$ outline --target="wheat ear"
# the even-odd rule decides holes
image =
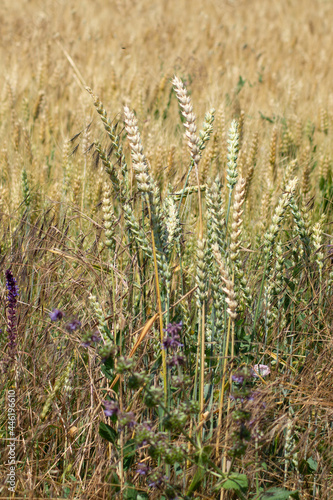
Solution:
[[[234,355],[234,322],[237,316],[237,303],[234,288],[234,277],[230,280],[220,252],[217,244],[215,244],[211,247],[220,271],[221,277],[225,285],[226,286],[222,288],[226,295],[226,301],[228,305],[227,311],[229,316],[227,335],[225,346],[223,367],[221,387],[217,430],[216,447],[216,456],[219,456],[219,447],[221,427],[222,420],[223,404],[225,388],[225,384],[224,382],[227,369],[227,362],[230,338],[230,332],[232,337],[231,355],[232,359]],[[226,461],[226,446],[223,457],[223,470],[225,469]],[[228,434],[225,435],[225,445],[227,442]],[[229,405],[230,401],[228,403],[228,413],[230,407]]]
[[[137,124],[138,123],[133,111],[130,110],[128,106],[124,106],[125,123],[125,127],[130,145],[133,166],[136,176],[137,183],[139,191],[144,193],[148,193],[152,191],[151,180],[148,169],[147,161],[144,155],[139,130]]]

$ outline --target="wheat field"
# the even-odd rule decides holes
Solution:
[[[333,498],[333,340],[333,91],[332,2],[323,0],[270,2],[257,0],[176,1],[2,0],[0,8],[0,161],[1,427],[0,498],[53,499],[170,499],[268,500]]]

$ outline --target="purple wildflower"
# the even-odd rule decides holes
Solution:
[[[137,425],[136,430],[136,436],[135,438],[139,447],[146,446],[146,445],[151,443],[152,439],[155,437],[155,433],[152,430],[151,426],[149,422],[145,422]]]
[[[169,323],[164,331],[167,333],[166,337],[165,337],[163,342],[163,346],[165,349],[169,349],[169,348],[174,350],[178,348],[179,347],[184,347],[182,346],[184,345],[179,342],[180,338],[179,332],[181,331],[182,327],[182,322],[178,323],[173,323],[175,324]]]
[[[162,484],[162,480],[158,478],[158,479],[151,480],[148,482],[148,486],[152,488],[154,488]]]
[[[185,365],[185,358],[181,355],[174,355],[168,359],[167,364],[171,367]]]
[[[14,360],[16,350],[17,328],[17,319],[16,317],[18,297],[18,288],[14,277],[10,269],[7,269],[5,273],[6,277],[7,297],[7,303],[8,311],[7,322],[8,344],[10,356]]]
[[[94,332],[96,333],[86,335],[84,338],[83,343],[82,341],[81,346],[86,347],[90,347],[91,343],[94,342],[96,343],[101,341],[101,337],[99,336],[98,332]]]
[[[101,359],[102,363],[106,363],[107,361],[111,356],[114,357],[117,355],[117,348],[113,346],[110,342],[105,343],[107,344],[102,345],[99,349],[99,354],[101,357]]]
[[[167,349],[168,348],[175,349],[178,347],[183,347],[183,344],[179,342],[179,335],[175,335],[174,337],[166,336],[163,342],[163,347]]]
[[[244,376],[243,374],[239,374],[235,373],[237,374],[232,375],[232,380],[237,384],[242,385],[244,381]]]
[[[250,429],[252,439],[262,439],[263,435],[263,434],[260,430],[259,423],[260,425],[260,420],[259,418],[255,418],[251,420],[250,420],[248,424]]]
[[[73,318],[66,326],[66,329],[69,331],[74,331],[81,327],[81,323],[77,318]]]
[[[85,341],[84,340],[81,344],[81,346],[86,348],[90,347],[91,343],[91,341],[89,340]]]
[[[117,402],[113,400],[104,400],[103,403],[105,416],[110,417],[114,415],[118,415],[120,410]]]
[[[98,332],[94,332],[91,336],[91,342],[93,342],[97,343],[101,341],[101,338]]]
[[[180,323],[169,323],[166,328],[165,330],[170,336],[174,336],[176,334],[180,333],[181,330],[183,325],[181,320]]]
[[[267,405],[265,401],[263,401],[263,399],[262,395],[259,391],[255,391],[251,393],[248,395],[247,400],[255,403],[257,407],[259,407],[263,409],[265,409]]]
[[[148,486],[152,488],[154,488],[162,486],[164,482],[168,479],[166,476],[162,475],[160,471],[157,469],[150,474],[148,482]]]
[[[147,474],[149,470],[149,466],[147,464],[140,462],[137,467],[137,468],[136,472],[140,475],[144,476],[147,475]]]
[[[64,315],[64,313],[59,309],[55,309],[57,308],[53,309],[51,313],[49,314],[51,321],[57,321],[62,319]]]
[[[135,416],[133,412],[124,412],[120,414],[118,418],[119,425],[119,429],[121,430],[126,426],[130,429],[132,429],[137,423],[136,419],[135,421]]]

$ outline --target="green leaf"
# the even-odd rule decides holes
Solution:
[[[138,493],[134,485],[127,483],[123,492],[123,499],[126,500],[137,500],[138,496]]]
[[[103,364],[110,372],[111,374],[113,369],[114,371],[114,360],[113,356],[111,356],[105,360]]]
[[[261,111],[259,111],[260,117],[264,120],[268,121],[270,123],[274,123],[275,121],[275,117],[274,115],[273,119],[269,117],[264,115]]]
[[[241,75],[240,74],[239,78],[236,88],[236,95],[239,94],[239,93],[245,84],[246,83],[246,79],[243,79]]]
[[[149,500],[147,493],[140,491],[138,491],[134,485],[130,483],[125,483],[125,488],[123,494],[123,499],[126,500]]]
[[[118,439],[118,433],[109,425],[103,422],[100,422],[99,431],[100,436],[115,445]]]
[[[113,381],[114,377],[111,372],[110,369],[109,370],[105,364],[101,365],[101,371],[105,377],[111,381]]]
[[[109,485],[112,486],[115,491],[118,492],[120,491],[120,487],[121,485],[120,480],[118,476],[115,472],[112,472],[111,474],[107,476]]]
[[[200,456],[199,463],[205,464],[209,462],[208,461],[211,455],[213,450],[212,446],[211,446],[208,445],[203,447],[200,453]]]
[[[309,457],[306,462],[307,462],[307,463],[311,469],[312,471],[316,471],[318,466],[317,460],[316,462],[312,457]]]
[[[246,475],[244,474],[235,473],[231,473],[227,478],[221,485],[222,489],[241,491],[245,493],[247,491],[248,487],[248,479]]]
[[[285,278],[285,281],[292,291],[294,291],[295,287],[295,283],[287,278]]]
[[[63,492],[64,498],[68,498],[71,492],[70,488],[66,486],[63,488]]]
[[[288,500],[289,498],[290,497],[298,499],[299,495],[298,491],[296,491],[292,492],[284,489],[276,488],[272,488],[268,490],[267,490],[259,496],[258,500]]]
[[[137,445],[134,439],[129,439],[125,444],[123,448],[123,458],[124,456],[123,462],[123,466],[125,471],[129,469],[132,465],[134,461],[137,447]]]
[[[206,446],[201,448],[196,455],[196,461],[198,465],[197,469],[192,480],[187,492],[187,496],[188,495],[195,491],[199,486],[206,473],[206,467],[203,465],[207,463],[212,452],[212,446]]]
[[[190,495],[193,492],[199,487],[202,480],[205,475],[206,471],[204,467],[203,466],[199,466],[196,471],[189,487],[187,491],[186,495]]]

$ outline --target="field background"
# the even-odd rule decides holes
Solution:
[[[333,481],[332,414],[332,299],[333,295],[332,246],[333,4],[329,1],[158,1],[1,1],[0,12],[0,280],[2,340],[1,407],[6,408],[6,390],[15,387],[17,396],[17,498],[195,498],[264,498],[263,488],[278,487],[300,492],[300,499],[332,498]],[[163,453],[155,460],[141,449],[124,464],[122,450],[132,431],[119,432],[117,444],[105,441],[99,433],[100,422],[111,423],[104,414],[102,401],[109,395],[135,414],[137,421],[148,416],[157,430],[164,426],[160,412],[146,408],[138,390],[129,388],[122,373],[115,392],[110,388],[115,372],[103,377],[96,347],[83,348],[80,342],[96,329],[119,346],[117,355],[128,355],[135,345],[135,370],[149,373],[155,387],[166,385],[159,373],[164,370],[158,319],[150,328],[145,338],[136,346],[137,334],[158,311],[154,258],[147,201],[141,194],[124,128],[124,104],[135,111],[144,152],[160,193],[154,202],[173,198],[183,206],[173,234],[176,246],[160,252],[159,275],[164,324],[182,320],[188,380],[171,399],[172,370],[168,368],[168,410],[178,407],[185,393],[200,407],[195,415],[188,413],[185,428],[203,445],[212,445],[211,460],[225,472],[232,462],[233,472],[248,475],[248,491],[218,489],[210,461],[201,466],[185,437],[176,428],[168,435],[169,443],[185,443],[190,457],[181,466],[175,461],[165,466]],[[227,464],[226,453],[232,445],[231,418],[228,378],[240,368],[260,363],[270,365],[271,375],[257,382],[264,407],[251,408],[261,430],[242,456]],[[229,192],[227,185],[228,132],[234,118],[240,124],[238,171],[247,181],[240,248],[234,265],[230,258],[231,214],[237,215],[233,200],[230,207],[229,234],[221,221],[226,217]],[[180,200],[191,161],[179,107],[172,83],[174,74],[183,80],[190,95],[199,131],[207,111],[216,108],[212,133],[200,160],[198,178],[191,170],[184,199]],[[117,146],[110,149],[100,102],[116,129],[128,166],[128,178],[115,174],[126,187],[127,216],[122,199],[104,165],[118,165]],[[5,272],[10,267],[20,291],[17,307],[17,342],[14,364],[8,361],[9,318]],[[217,242],[226,268],[236,287],[238,318],[229,321],[219,266],[212,259],[213,242]],[[267,263],[265,250],[274,212],[293,177],[298,179],[297,189],[282,214]],[[149,486],[135,469],[140,461],[164,470],[175,488]],[[6,413],[1,419],[1,475],[6,476]],[[55,307],[65,312],[65,319],[52,323],[49,314]],[[96,154],[96,144],[110,153],[104,164]],[[167,206],[163,205],[160,218],[169,233]],[[235,332],[235,346],[226,344],[227,333]],[[204,330],[207,361],[203,364],[202,337]],[[206,474],[193,484],[196,472],[204,467]],[[226,381],[224,402],[219,401],[221,384]],[[6,498],[7,488],[0,486],[0,497]],[[77,318],[81,328],[67,327]],[[107,233],[107,221],[112,221],[112,231]],[[222,367],[228,353],[227,373]],[[206,251],[200,246],[203,235]]]

